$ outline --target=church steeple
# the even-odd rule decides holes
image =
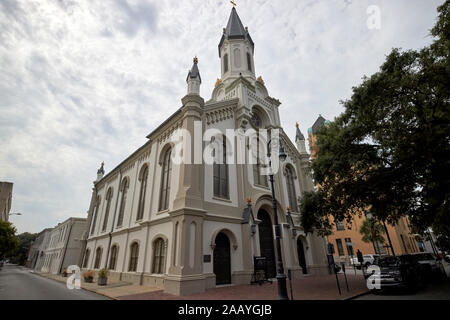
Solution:
[[[198,58],[194,57],[193,61],[193,65],[191,69],[188,73],[186,80],[188,86],[187,91],[188,96],[189,94],[200,95],[200,90],[201,78],[199,70],[197,65],[198,63]]]
[[[248,28],[243,25],[239,16],[235,8],[233,6],[230,16],[228,20],[227,27],[223,29],[223,33],[218,47],[221,60],[222,81],[232,80],[241,76],[251,78],[254,82],[255,78],[253,55],[254,55],[254,43],[248,31]]]
[[[301,131],[300,132],[298,121],[296,124],[296,136],[295,140],[297,147],[298,150],[301,154],[306,153],[307,153],[306,147],[305,138]]]

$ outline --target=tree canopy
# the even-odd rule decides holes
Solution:
[[[364,77],[361,85],[354,87],[351,98],[341,102],[345,109],[343,113],[317,133],[318,154],[311,164],[315,181],[318,186],[317,191],[304,194],[301,204],[303,226],[307,231],[330,224],[330,215],[339,220],[351,221],[354,214],[362,214],[361,208],[370,209],[377,220],[393,223],[403,216],[408,215],[411,221],[420,231],[432,226],[435,233],[450,235],[450,219],[449,215],[450,181],[450,0],[446,0],[438,9],[438,19],[431,33],[433,40],[432,44],[418,51],[394,49],[389,53],[379,71],[370,77]]]
[[[18,245],[18,241],[15,234],[16,234],[16,229],[10,222],[4,221],[0,221],[0,260],[2,260],[6,257],[13,253],[17,249]]]

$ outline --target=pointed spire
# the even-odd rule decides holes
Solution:
[[[305,140],[305,138],[301,131],[300,132],[298,121],[296,124],[296,135],[295,142],[303,140]]]
[[[228,22],[227,27],[223,29],[223,34],[219,44],[219,57],[221,56],[220,49],[225,39],[248,39],[252,46],[254,47],[254,44],[252,40],[248,31],[248,28],[244,28],[244,27],[236,10],[233,6]]]
[[[198,58],[194,57],[193,61],[193,65],[187,76],[186,81],[188,85],[188,94],[194,94],[199,95],[200,93],[201,76],[198,67]]]
[[[198,63],[198,58],[196,57],[194,57],[193,61],[193,65],[191,69],[188,73],[186,80],[187,83],[189,80],[190,79],[194,79],[198,77],[198,78],[201,84],[201,78],[199,70],[197,65]]]
[[[103,163],[102,161],[101,166],[97,171],[97,180],[95,181],[98,181],[103,178],[103,177],[105,173],[104,166],[104,161]]]

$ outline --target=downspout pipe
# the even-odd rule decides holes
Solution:
[[[104,268],[107,269],[108,262],[112,239],[112,233],[114,229],[115,221],[117,210],[118,204],[120,199],[119,198],[121,185],[122,179],[122,170],[119,170],[119,182],[117,190],[117,196],[115,206],[112,223],[111,230],[108,235],[109,235],[109,240],[108,244],[106,257],[105,264]]]

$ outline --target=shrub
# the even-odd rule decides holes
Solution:
[[[108,269],[101,269],[98,274],[99,278],[105,278],[107,277],[109,272]]]

